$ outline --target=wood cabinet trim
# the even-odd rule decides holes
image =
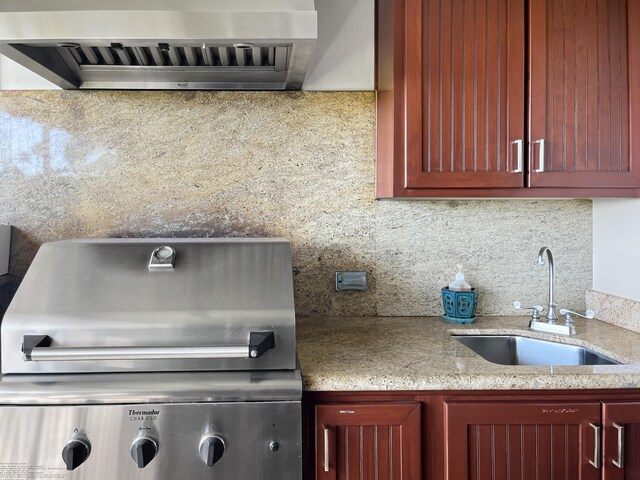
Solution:
[[[406,421],[407,419],[420,410],[420,403],[415,401],[410,402],[346,403],[335,404],[324,404],[316,405],[316,418],[329,425],[374,425],[379,424],[382,420],[386,424],[395,425],[399,425]]]
[[[506,416],[513,418],[515,422],[523,424],[533,424],[541,422],[563,421],[570,422],[579,422],[588,417],[588,421],[599,423],[600,415],[600,402],[556,401],[550,399],[546,401],[527,401],[519,402],[513,401],[507,402],[498,400],[484,403],[478,402],[467,402],[445,401],[445,416],[457,424],[471,423],[480,416],[487,423],[497,422]]]

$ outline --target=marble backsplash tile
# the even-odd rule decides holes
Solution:
[[[544,244],[553,249],[558,269],[558,304],[584,309],[584,291],[591,286],[591,202],[587,200],[551,201],[524,200],[474,201],[375,201],[375,96],[372,92],[345,93],[255,92],[0,92],[0,222],[15,225],[11,269],[20,279],[41,243],[64,238],[115,236],[283,236],[292,241],[297,311],[302,315],[439,315],[439,289],[453,277],[456,263],[464,263],[469,280],[481,290],[480,312],[484,314],[512,314],[511,301],[545,303],[547,269],[533,265],[538,248]],[[365,293],[335,293],[334,285],[335,270],[368,270],[371,288]]]

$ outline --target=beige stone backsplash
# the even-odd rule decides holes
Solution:
[[[600,320],[635,332],[640,333],[640,302],[606,293],[594,290],[587,290],[586,303],[587,308],[592,310],[596,313],[596,317]]]
[[[394,315],[440,315],[440,288],[453,278],[456,263],[464,263],[468,279],[480,292],[479,314],[512,314],[511,301],[545,304],[548,270],[533,264],[539,248],[547,244],[556,256],[558,305],[584,310],[584,291],[591,287],[592,266],[591,201],[582,200],[375,201],[375,94],[371,92],[329,93],[273,92],[117,92],[1,91],[0,96],[0,222],[15,225],[11,269],[21,278],[42,242],[75,237],[130,236],[204,237],[215,236],[283,236],[292,241],[297,313],[302,315],[349,316]],[[336,293],[333,274],[338,270],[367,270],[371,287],[364,293]]]

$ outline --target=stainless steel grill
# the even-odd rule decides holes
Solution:
[[[4,425],[0,445],[0,479],[24,480],[47,474],[60,479],[160,479],[301,479],[300,414],[301,380],[295,353],[295,322],[289,242],[279,239],[107,239],[54,242],[42,246],[2,321],[2,373],[0,381],[0,424]]]

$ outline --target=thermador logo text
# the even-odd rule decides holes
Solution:
[[[143,411],[129,410],[129,416],[137,416],[148,415],[146,416],[153,415],[157,415],[161,412],[155,410],[147,411]]]

